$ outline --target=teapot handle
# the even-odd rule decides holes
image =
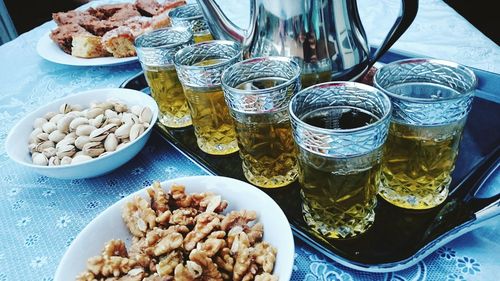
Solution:
[[[415,18],[417,14],[418,8],[418,0],[402,0],[402,4],[399,16],[386,37],[380,46],[375,52],[373,56],[369,62],[369,68],[394,44],[409,27]]]

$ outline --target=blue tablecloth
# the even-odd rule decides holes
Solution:
[[[107,87],[116,87],[140,70],[140,65],[136,63],[118,66],[98,67],[78,67],[59,65],[44,60],[37,55],[35,47],[38,39],[48,31],[51,25],[45,24],[0,47],[0,166],[0,281],[11,280],[52,280],[57,265],[68,246],[79,232],[97,215],[119,199],[158,180],[163,180],[183,176],[206,174],[203,170],[158,137],[154,135],[140,154],[128,163],[112,173],[98,178],[81,180],[57,180],[38,175],[10,160],[5,153],[4,141],[11,127],[27,113],[52,100],[84,90]],[[498,280],[500,249],[499,236],[500,222],[497,220],[482,228],[465,235],[441,248],[413,267],[399,272],[380,274],[371,274],[348,269],[326,258],[301,241],[296,240],[296,253],[292,280],[484,280]]]

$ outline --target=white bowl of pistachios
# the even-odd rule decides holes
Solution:
[[[112,171],[129,161],[142,149],[150,136],[153,127],[158,117],[158,107],[155,101],[150,96],[135,90],[116,88],[110,88],[85,91],[71,95],[41,107],[30,113],[16,124],[10,131],[5,144],[6,152],[12,160],[31,169],[37,173],[50,177],[62,179],[74,179],[95,177]]]

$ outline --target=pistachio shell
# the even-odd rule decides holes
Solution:
[[[48,164],[48,160],[46,156],[41,153],[34,153],[32,156],[32,158],[33,164],[37,165],[46,166]]]
[[[107,118],[117,118],[118,116],[117,112],[114,111],[110,109],[106,109],[104,113],[104,114],[106,117]]]
[[[143,109],[144,108],[138,105],[134,105],[130,108],[130,112],[138,116],[140,116],[140,114]]]
[[[104,147],[107,152],[110,152],[115,151],[118,145],[118,140],[115,135],[114,133],[110,133],[106,138],[104,142]]]
[[[90,140],[93,142],[99,142],[105,139],[112,129],[116,127],[116,125],[114,124],[109,124],[99,129],[94,130],[90,135]]]
[[[101,142],[90,142],[86,144],[83,147],[82,151],[87,155],[88,155],[92,157],[96,157],[103,153],[105,150]]]
[[[72,160],[72,158],[68,156],[64,156],[60,161],[60,165],[67,165],[71,164]]]
[[[103,102],[99,103],[96,103],[94,107],[100,108],[104,110],[109,110],[114,108],[114,107],[113,103],[109,102]]]
[[[53,117],[59,113],[56,112],[49,112],[45,114],[43,118],[47,120],[49,120]]]
[[[78,126],[83,125],[89,124],[89,120],[87,118],[83,117],[78,117],[74,119],[73,119],[69,125],[70,131],[74,131],[76,130]]]
[[[43,124],[47,123],[48,121],[47,119],[43,118],[36,118],[34,121],[33,128],[41,128]]]
[[[55,145],[55,143],[49,140],[47,141],[43,141],[45,142],[40,143],[37,145],[35,150],[38,152],[42,152],[45,149],[50,147],[54,147]]]
[[[139,121],[145,123],[150,123],[152,119],[153,115],[153,114],[150,108],[148,107],[144,107],[141,111],[139,115]]]
[[[95,129],[96,131],[96,127],[89,125],[81,125],[76,128],[76,135],[79,136],[89,136]]]
[[[86,143],[90,142],[90,137],[88,136],[81,136],[77,137],[74,143],[76,147],[77,148],[81,150]]]
[[[129,137],[130,141],[134,141],[136,139],[144,132],[144,128],[142,124],[134,124],[131,128]]]
[[[56,124],[57,121],[65,115],[58,113],[56,114],[52,117],[49,119],[48,120],[53,123]]]
[[[49,134],[43,132],[41,133],[37,135],[36,134],[35,142],[38,143],[39,143],[49,140]]]
[[[54,157],[50,157],[48,161],[48,166],[56,166],[60,165],[61,161],[57,156],[52,156]]]
[[[122,125],[115,131],[115,134],[118,139],[122,139],[127,138],[129,137],[131,126],[132,128],[132,124],[128,123],[126,123]]]
[[[117,103],[114,103],[114,110],[119,113],[128,111],[128,109],[127,105],[119,102],[115,102]]]
[[[48,158],[50,158],[56,155],[57,149],[53,147],[49,147],[44,149],[40,152],[43,154]]]
[[[59,108],[59,112],[62,114],[65,114],[71,111],[71,106],[68,104],[67,103],[63,103]]]
[[[58,130],[56,130],[54,131],[48,135],[48,139],[56,143],[62,140],[66,137],[66,134]]]
[[[131,113],[125,112],[122,115],[122,122],[125,124],[130,124],[132,125],[136,123],[139,123],[139,118],[135,115]]]
[[[43,130],[40,128],[35,128],[31,133],[29,137],[31,139],[29,140],[34,140],[38,134],[43,133]]]
[[[53,122],[47,122],[42,125],[42,130],[47,133],[49,134],[55,130],[57,129],[57,127],[55,123]]]
[[[60,158],[62,158],[66,156],[70,157],[74,155],[76,152],[75,146],[73,145],[65,145],[58,148],[57,149],[56,155]]]
[[[99,115],[93,119],[90,119],[89,121],[89,125],[91,125],[97,128],[101,127],[101,126],[104,122],[105,118],[104,114],[101,114]]]
[[[58,142],[55,146],[57,148],[61,147],[62,146],[69,145],[73,145],[75,142],[75,138],[69,137],[65,137],[64,139]]]
[[[81,154],[76,156],[72,159],[71,164],[81,163],[87,161],[94,159],[92,157],[87,155]]]
[[[85,117],[89,119],[92,119],[98,116],[99,115],[104,113],[104,110],[102,108],[96,107],[97,108],[92,108],[88,110]]]
[[[71,122],[74,118],[75,117],[65,116],[61,118],[57,121],[57,129],[60,131],[65,133],[69,131],[69,126]]]

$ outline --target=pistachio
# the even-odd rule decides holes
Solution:
[[[67,116],[63,116],[58,120],[56,124],[57,124],[57,129],[60,131],[65,133],[69,132],[69,126],[72,121],[75,118],[73,117]]]
[[[117,118],[118,116],[117,112],[114,111],[110,109],[106,109],[104,113],[105,117],[109,119],[110,118]]]
[[[61,104],[59,108],[59,112],[62,114],[65,114],[71,111],[71,106],[68,104],[64,103],[62,104]]]
[[[139,121],[145,123],[150,123],[152,119],[153,115],[153,114],[150,108],[148,107],[144,107],[140,112],[138,115],[139,117]]]
[[[129,136],[130,141],[133,141],[139,137],[144,131],[144,126],[141,124],[135,124],[131,127],[130,131]]]
[[[49,140],[49,134],[43,132],[39,134],[38,134],[35,139],[35,142],[38,143],[39,143]]]
[[[71,109],[72,111],[76,111],[79,112],[83,110],[83,106],[79,104],[73,104],[72,106],[71,104]]]
[[[114,133],[110,133],[106,138],[104,142],[104,147],[106,152],[110,152],[115,151],[118,145],[118,140],[115,135]]]
[[[76,148],[81,150],[86,143],[90,142],[90,137],[88,136],[80,136],[78,137],[77,137],[74,143]]]
[[[48,160],[46,156],[41,153],[34,153],[32,156],[32,160],[33,164],[37,165],[46,166],[48,164]]]
[[[49,122],[51,122],[55,124],[58,120],[64,116],[63,114],[58,113],[56,114],[52,117],[49,120],[48,118]]]
[[[43,133],[43,130],[40,128],[35,128],[31,133],[29,137],[31,141],[32,140],[36,139],[36,136],[41,133]]]
[[[35,150],[40,153],[45,149],[50,147],[54,147],[55,145],[55,143],[49,140],[47,141],[42,142],[37,145]]]
[[[28,146],[29,151],[30,153],[34,153],[36,152],[36,148],[37,144],[35,143],[30,143]]]
[[[52,156],[54,157],[50,157],[48,161],[48,166],[56,166],[60,165],[61,161],[57,156]]]
[[[92,119],[98,116],[99,115],[104,113],[104,110],[101,108],[95,107],[97,108],[92,108],[88,110],[85,117],[88,119]]]
[[[103,157],[112,153],[113,152],[105,152],[103,153],[98,156],[98,158]]]
[[[76,135],[79,136],[89,136],[96,128],[96,127],[89,125],[81,125],[76,128]]]
[[[121,119],[117,117],[115,118],[108,118],[105,122],[105,124],[114,124],[118,126],[121,126],[123,123]]]
[[[121,149],[122,149],[129,144],[129,142],[125,143],[124,142],[120,143],[116,148],[116,151],[120,150]]]
[[[89,124],[89,120],[87,118],[83,117],[78,117],[74,119],[73,119],[69,125],[70,131],[74,131],[76,130],[78,126],[83,125]]]
[[[72,160],[72,158],[67,156],[64,156],[60,161],[60,165],[67,165],[71,164]]]
[[[132,128],[132,124],[128,123],[124,123],[126,124],[121,125],[115,132],[116,137],[119,139],[124,139],[129,137],[131,126]]]
[[[42,125],[42,130],[46,133],[50,134],[52,132],[57,129],[57,127],[55,123],[53,122],[47,122]]]
[[[40,152],[43,154],[48,158],[50,158],[56,155],[57,149],[54,147],[49,147],[44,149]]]
[[[57,143],[62,140],[66,137],[66,134],[58,130],[55,130],[48,135],[48,139],[56,143]]]
[[[130,107],[130,112],[138,116],[140,116],[140,114],[143,109],[144,108],[138,105],[132,105],[134,106]]]
[[[83,155],[78,155],[73,158],[71,162],[71,164],[81,163],[87,161],[92,160],[92,157],[87,155],[81,154]]]
[[[75,146],[73,145],[64,145],[58,148],[57,149],[56,155],[60,158],[62,158],[66,156],[70,157],[74,155],[76,152]]]
[[[51,112],[53,111],[46,113],[43,118],[47,120],[49,120],[56,115],[58,114],[55,112]]]
[[[86,144],[83,147],[82,151],[87,155],[92,157],[96,157],[103,153],[105,150],[101,142],[90,142]]]
[[[113,103],[109,102],[103,102],[99,103],[96,103],[94,107],[100,108],[106,111],[109,110],[113,109],[114,107]]]
[[[76,132],[72,132],[68,133],[65,137],[66,138],[72,138],[76,139],[78,136],[77,137]]]
[[[105,118],[104,114],[101,114],[99,115],[93,119],[90,119],[89,121],[89,125],[91,125],[97,128],[102,127],[100,126],[104,124]]]
[[[125,112],[122,115],[122,119],[123,123],[127,124],[131,124],[132,125],[136,123],[139,123],[139,118],[135,115],[131,113]]]
[[[61,147],[62,146],[69,145],[73,145],[75,142],[75,138],[69,137],[65,137],[64,139],[58,142],[55,146],[57,148]]]
[[[124,112],[126,112],[128,109],[127,105],[124,104],[119,102],[115,102],[117,103],[114,103],[114,110],[119,113]]]
[[[34,121],[33,128],[41,128],[43,124],[47,123],[48,121],[47,119],[43,118],[36,118]]]
[[[90,140],[93,142],[100,141],[104,140],[111,131],[112,129],[116,127],[116,125],[114,124],[109,124],[99,129],[94,130],[90,135]]]

